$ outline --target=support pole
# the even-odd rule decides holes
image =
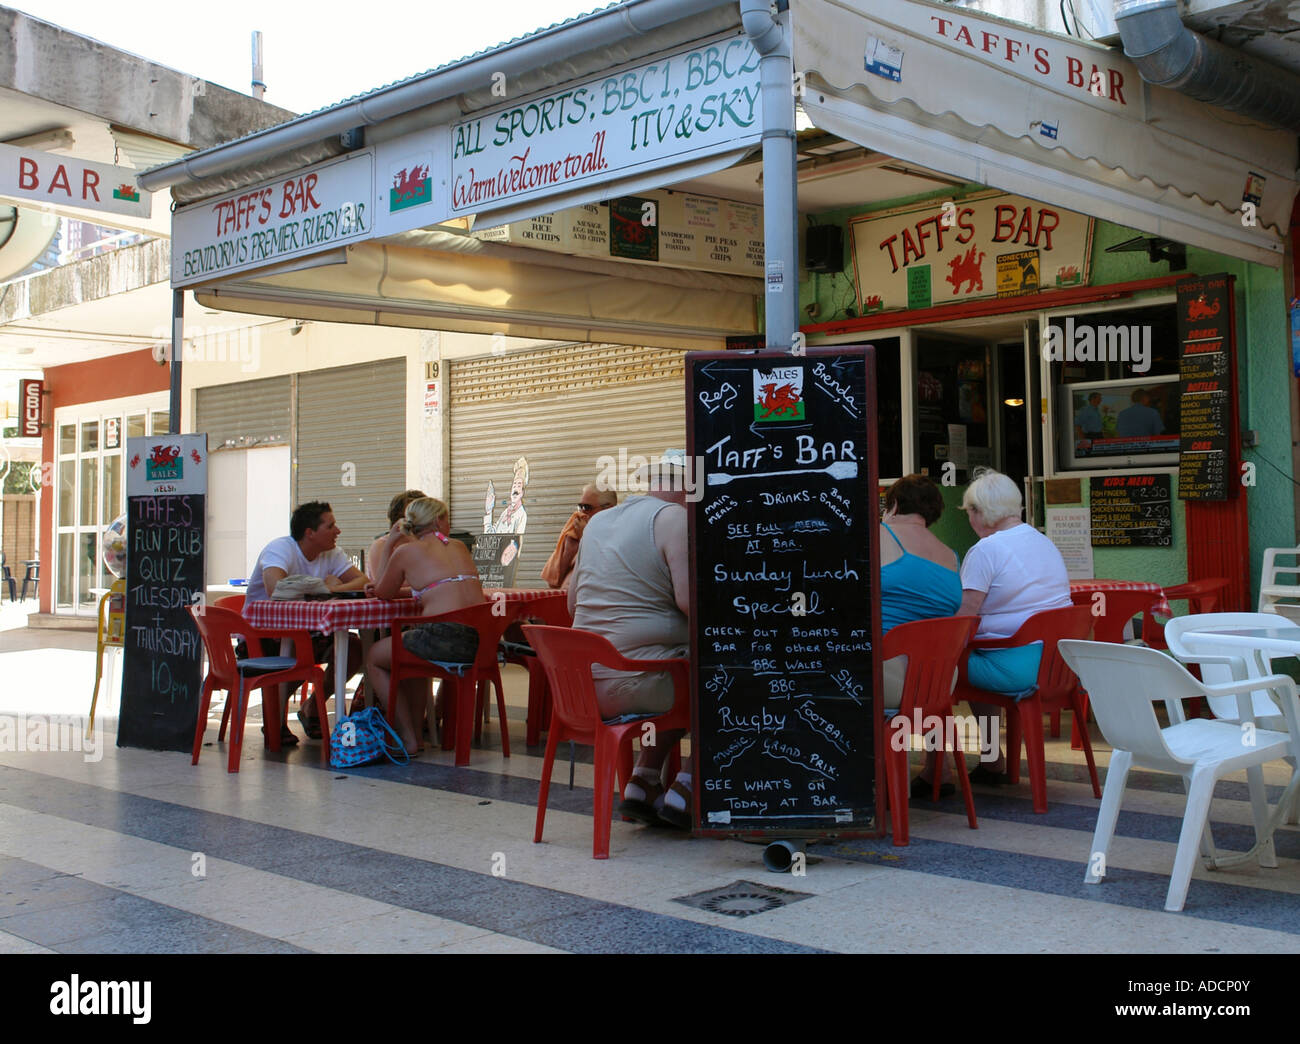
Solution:
[[[796,191],[796,166],[797,160],[792,53],[788,11],[783,1],[776,5],[785,12],[781,18],[774,16],[768,0],[741,0],[742,25],[760,56],[761,96],[763,128],[762,145],[765,260],[765,335],[768,348],[792,348],[798,325],[798,249]]]
[[[181,433],[181,392],[184,316],[184,290],[173,290],[172,319],[172,335],[170,361],[169,433],[174,434]]]

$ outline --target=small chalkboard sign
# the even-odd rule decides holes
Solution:
[[[876,822],[877,695],[881,670],[872,655],[880,636],[874,355],[870,347],[845,349],[687,356],[688,447],[697,477],[697,492],[688,497],[692,554],[692,663],[695,695],[693,741],[697,827],[701,833],[782,836],[864,833]]]
[[[158,750],[190,751],[194,740],[203,658],[202,640],[187,609],[203,598],[204,584],[207,436],[202,434],[128,438],[126,600],[122,699],[118,731],[118,744]]]
[[[522,546],[523,534],[499,533],[483,533],[476,536],[472,554],[483,588],[512,587]]]
[[[1148,474],[1094,477],[1090,479],[1091,546],[1096,547],[1136,546],[1155,547],[1169,547],[1172,543],[1171,477],[1167,474]]]

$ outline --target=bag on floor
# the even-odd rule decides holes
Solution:
[[[330,739],[330,763],[332,768],[352,768],[372,763],[386,758],[396,764],[404,764],[410,759],[401,740],[376,707],[367,707],[359,711],[346,716],[333,727]]]

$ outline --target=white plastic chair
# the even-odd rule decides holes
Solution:
[[[1165,625],[1165,638],[1169,651],[1185,664],[1198,664],[1202,680],[1208,685],[1224,685],[1253,678],[1262,678],[1272,673],[1272,658],[1262,651],[1252,654],[1238,646],[1227,645],[1217,646],[1204,638],[1190,644],[1184,639],[1185,632],[1205,632],[1259,628],[1279,630],[1294,628],[1300,639],[1300,626],[1273,613],[1212,613],[1175,618]],[[1252,713],[1257,726],[1271,730],[1290,731],[1281,710],[1267,689],[1258,689],[1251,693]],[[1209,701],[1211,711],[1217,719],[1239,724],[1237,698],[1228,696],[1210,696]],[[1262,808],[1265,802],[1262,769],[1256,765],[1246,771],[1252,802]],[[1287,823],[1300,822],[1300,793],[1287,812]],[[1270,843],[1264,866],[1277,866]]]
[[[1106,860],[1131,766],[1182,775],[1188,798],[1164,909],[1179,912],[1186,900],[1198,839],[1210,868],[1225,868],[1262,855],[1284,809],[1296,792],[1300,777],[1294,773],[1274,815],[1262,817],[1259,808],[1251,802],[1257,843],[1249,853],[1219,857],[1214,850],[1208,819],[1216,780],[1241,769],[1296,756],[1292,736],[1300,733],[1300,710],[1296,705],[1296,685],[1288,676],[1276,675],[1220,686],[1205,686],[1176,662],[1159,652],[1138,647],[1064,639],[1058,644],[1063,657],[1088,691],[1101,732],[1113,749],[1090,855],[1085,872],[1085,883],[1096,884],[1106,875]],[[1249,694],[1260,687],[1275,691],[1291,730],[1290,734],[1257,728],[1252,730],[1221,720],[1183,720],[1181,699],[1238,696],[1241,721],[1252,721]],[[1171,724],[1161,729],[1151,705],[1154,700],[1164,698]]]
[[[1289,607],[1293,611],[1300,608],[1300,547],[1265,549],[1261,574],[1259,612],[1272,614],[1279,613],[1279,604]],[[1295,565],[1280,566],[1275,562],[1278,556],[1295,559]],[[1286,583],[1280,582],[1283,576],[1289,576],[1292,582]]]

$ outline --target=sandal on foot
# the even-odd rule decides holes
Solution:
[[[619,815],[646,825],[657,825],[659,821],[659,808],[662,804],[664,791],[661,783],[649,781],[634,775],[631,782],[636,782],[646,795],[644,799],[623,798],[616,810]]]
[[[911,782],[910,794],[911,798],[918,799],[933,800],[933,782],[918,777]],[[955,785],[950,783],[941,783],[939,790],[939,798],[946,798],[955,795]]]
[[[996,772],[981,764],[969,772],[968,776],[970,783],[994,786],[1005,785],[1011,783],[1009,775],[1005,772]]]
[[[281,726],[280,735],[280,740],[281,748],[297,746],[299,742],[298,737],[293,733],[287,724]],[[269,746],[270,738],[264,725],[262,729],[264,737],[264,745]]]
[[[685,805],[685,809],[679,809],[665,802],[659,810],[659,819],[664,823],[681,830],[690,831],[692,827],[691,807],[692,803],[692,794],[689,787],[675,780],[669,790],[683,798]]]
[[[319,740],[323,737],[319,721],[316,716],[306,716],[301,708],[297,712],[297,719],[310,739]]]

